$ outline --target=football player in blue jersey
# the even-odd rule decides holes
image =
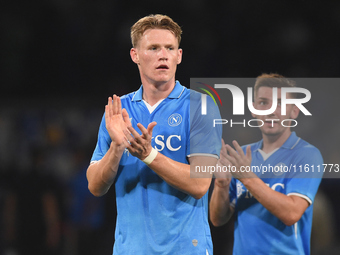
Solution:
[[[260,128],[263,140],[243,147],[233,140],[233,148],[223,142],[220,157],[219,164],[226,166],[234,166],[236,170],[226,174],[217,176],[210,203],[210,219],[214,226],[220,226],[228,222],[232,215],[235,214],[233,255],[254,254],[310,254],[310,240],[312,223],[313,201],[321,180],[322,174],[317,172],[317,168],[323,165],[323,159],[318,149],[300,138],[290,129],[291,125],[288,120],[292,121],[298,117],[299,109],[296,105],[291,104],[287,105],[286,115],[281,115],[281,87],[295,87],[294,81],[277,74],[263,74],[257,78],[254,89],[254,108],[258,110],[265,110],[270,108],[273,102],[273,88],[277,87],[278,103],[277,108],[272,114],[260,116],[253,114],[256,119],[261,120]],[[289,93],[287,98],[295,98],[294,93]],[[282,126],[283,119],[288,121]],[[313,174],[311,168],[314,167],[315,172]]]
[[[220,117],[218,109],[210,98],[208,101],[210,114],[204,116],[200,114],[200,95],[182,86],[175,78],[176,69],[182,58],[182,51],[179,47],[182,31],[179,25],[166,15],[149,15],[136,22],[131,29],[132,48],[130,54],[132,61],[137,64],[142,84],[138,90],[121,97],[114,95],[108,98],[104,116],[100,125],[97,144],[87,171],[88,185],[90,192],[96,196],[103,196],[113,184],[116,192],[117,216],[113,254],[117,255],[122,254],[212,254],[212,244],[208,218],[208,191],[211,181],[211,176],[208,172],[198,176],[203,178],[193,178],[190,166],[216,165],[221,147],[221,129],[204,124]]]

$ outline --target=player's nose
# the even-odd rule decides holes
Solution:
[[[162,47],[160,51],[157,53],[159,53],[159,57],[162,59],[167,59],[168,57],[168,53],[166,48]]]

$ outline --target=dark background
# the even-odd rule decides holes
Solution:
[[[59,238],[54,245],[48,244],[45,254],[111,254],[112,250],[115,211],[113,189],[101,199],[94,199],[88,194],[84,172],[94,149],[99,124],[107,97],[113,94],[122,95],[137,89],[140,85],[138,70],[130,58],[129,51],[131,47],[129,29],[139,18],[152,13],[168,14],[183,28],[182,44],[183,60],[178,69],[176,78],[189,88],[191,77],[255,77],[264,72],[277,72],[288,77],[339,77],[340,63],[340,3],[336,1],[251,1],[226,1],[206,0],[161,2],[157,1],[115,1],[111,0],[95,1],[64,0],[34,1],[6,1],[0,3],[0,178],[0,237],[0,252],[5,255],[8,250],[21,251],[19,237],[9,240],[7,223],[33,213],[40,219],[46,216],[39,217],[42,206],[32,198],[43,201],[44,194],[52,194],[56,200],[55,206],[48,207],[57,212]],[[320,187],[321,201],[321,225],[326,230],[314,228],[312,246],[315,254],[331,254],[329,249],[339,242],[339,221],[335,217],[340,211],[337,201],[339,191],[337,179],[324,179]],[[212,228],[216,254],[229,254],[232,243],[232,223],[220,228]],[[328,138],[338,145],[339,122],[325,122],[325,128],[298,134],[307,140],[329,133]],[[331,151],[325,143],[326,152],[321,151],[329,163],[340,163],[338,147]],[[323,91],[323,101],[337,102],[338,90]],[[25,178],[33,169],[38,169],[39,178]],[[21,233],[34,231],[18,224],[14,227]],[[332,109],[329,119],[338,119],[338,113]],[[18,213],[20,202],[26,206]],[[328,117],[327,109],[320,106]],[[42,187],[33,192],[33,187]],[[85,251],[80,251],[80,246],[85,247]],[[31,242],[38,240],[32,236]],[[91,253],[92,248],[97,252]]]

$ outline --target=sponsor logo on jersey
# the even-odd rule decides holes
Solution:
[[[181,135],[171,135],[167,137],[163,135],[158,135],[153,138],[156,145],[155,144],[154,148],[159,151],[163,151],[165,147],[169,150],[172,151],[177,151],[182,147],[179,142],[181,141]]]
[[[245,194],[244,198],[248,199],[253,197],[253,196],[248,189],[246,189],[244,185],[239,181],[238,180],[236,185],[237,193],[237,198],[240,198],[245,192]],[[285,189],[285,185],[282,183],[274,183],[272,186],[268,183],[266,183],[267,186],[273,190],[276,191],[280,192],[281,189]]]
[[[242,183],[238,181],[237,184],[237,198],[239,198],[245,191],[244,187]]]

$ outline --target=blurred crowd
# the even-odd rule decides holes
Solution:
[[[86,110],[86,108],[58,107],[54,107],[43,110],[29,107],[21,108],[2,109],[0,115],[1,136],[0,149],[1,158],[0,187],[0,212],[1,218],[0,237],[0,254],[16,255],[29,254],[112,254],[115,213],[114,207],[115,201],[113,188],[105,197],[95,198],[87,189],[86,170],[95,144],[98,125],[103,112],[97,109]]]
[[[140,17],[153,13],[167,14],[182,26],[184,32],[181,45],[184,51],[183,60],[178,69],[177,78],[189,88],[191,77],[255,77],[263,72],[277,72],[288,77],[339,77],[340,52],[338,32],[340,25],[340,3],[336,0],[327,2],[298,0],[291,4],[286,1],[238,1],[196,0],[194,5],[189,1],[175,0],[171,2],[147,1],[134,1],[132,5],[127,1],[30,1],[17,0],[3,2],[0,11],[0,68],[0,255],[43,255],[111,254],[114,240],[115,213],[115,199],[114,188],[101,198],[95,198],[88,192],[85,172],[95,146],[99,124],[102,117],[107,97],[114,93],[120,95],[137,89],[140,84],[137,69],[130,59],[129,54],[130,47],[129,28]],[[321,83],[317,91],[311,94],[318,98],[310,110],[318,116],[296,131],[298,135],[320,148],[326,163],[340,163],[339,143],[338,90],[324,91]],[[315,203],[314,228],[312,242],[313,254],[332,254],[333,247],[340,243],[340,222],[336,215],[340,214],[339,194],[339,178],[328,178],[323,180]],[[230,254],[232,247],[232,222],[220,228],[211,227],[216,254]],[[256,131],[247,132],[243,129],[227,130],[230,139],[239,138],[240,144],[253,142]]]

